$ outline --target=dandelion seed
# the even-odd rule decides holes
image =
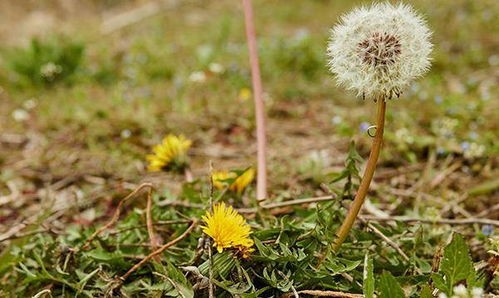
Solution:
[[[366,97],[376,99],[381,96],[387,98],[398,97],[404,88],[409,85],[411,81],[425,73],[429,69],[430,63],[429,55],[432,49],[432,45],[429,40],[430,32],[422,18],[409,6],[404,4],[394,5],[387,3],[373,5],[369,7],[360,7],[341,17],[341,23],[333,28],[328,48],[329,59],[329,65],[339,84]]]
[[[147,159],[149,162],[148,171],[159,171],[168,169],[171,167],[181,168],[185,167],[187,158],[186,154],[188,150],[192,144],[192,141],[185,138],[183,135],[177,136],[170,134],[164,138],[161,144],[156,145],[152,148],[153,154],[147,155]]]
[[[212,175],[212,179],[214,187],[220,190],[224,189],[228,186],[229,190],[238,193],[242,193],[247,186],[254,180],[255,175],[255,171],[253,168],[249,168],[242,174],[238,177],[235,172],[222,171],[214,172]],[[235,179],[229,186],[227,181],[225,181],[231,179]]]
[[[202,218],[206,225],[202,227],[203,232],[212,238],[214,242],[213,246],[215,247],[220,254],[225,249],[233,248],[247,256],[253,251],[252,247],[254,243],[250,237],[251,229],[244,218],[235,210],[230,206],[226,207],[225,203],[220,203],[213,206],[213,213],[207,212]]]

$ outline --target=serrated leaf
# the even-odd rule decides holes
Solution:
[[[380,278],[379,282],[379,286],[380,298],[405,298],[405,295],[403,290],[399,284],[396,280],[391,274],[391,273],[385,271]]]
[[[373,260],[366,253],[364,260],[363,281],[363,292],[365,297],[368,298],[373,298],[374,296],[374,291],[375,283],[373,271]]]
[[[439,274],[434,274],[432,277],[437,288],[449,295],[452,295],[452,288],[458,283],[465,280],[467,284],[471,286],[476,284],[476,275],[470,255],[468,247],[463,238],[460,234],[455,234],[450,244],[445,248],[442,260],[440,266]]]

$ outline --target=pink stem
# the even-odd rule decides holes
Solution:
[[[249,51],[252,81],[255,105],[257,142],[257,194],[256,196],[258,201],[264,200],[267,195],[267,183],[266,178],[267,174],[266,167],[266,144],[265,123],[265,119],[263,97],[262,85],[258,57],[256,37],[253,19],[253,13],[251,0],[242,0],[244,9],[246,32]]]

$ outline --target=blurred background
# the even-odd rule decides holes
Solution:
[[[45,210],[61,211],[67,223],[76,221],[67,209],[77,206],[80,221],[89,223],[106,213],[101,207],[146,180],[177,193],[184,178],[169,173],[147,174],[145,157],[167,133],[183,134],[194,142],[190,155],[194,178],[207,179],[210,159],[216,168],[244,168],[255,164],[255,129],[250,75],[241,2],[232,0],[202,1],[198,0],[140,1],[92,0],[8,0],[0,2],[0,177],[0,232]],[[461,216],[478,215],[499,219],[498,173],[499,5],[498,0],[407,1],[426,17],[434,35],[433,65],[430,73],[406,90],[401,98],[389,102],[386,139],[373,186],[376,205],[395,214],[444,212]],[[321,183],[331,183],[331,173],[341,172],[352,139],[361,155],[367,159],[370,141],[365,130],[374,123],[374,105],[338,88],[327,69],[326,47],[329,31],[340,15],[357,5],[371,1],[285,0],[254,0],[254,6],[268,121],[270,193],[274,200],[324,194]]]

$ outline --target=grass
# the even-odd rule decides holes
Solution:
[[[97,20],[90,15],[84,27],[76,15],[69,34],[38,38],[49,49],[63,50],[68,45],[82,45],[83,56],[72,73],[48,84],[29,81],[13,63],[33,52],[21,45],[0,47],[0,236],[12,231],[18,237],[42,228],[48,231],[1,242],[0,296],[28,296],[49,288],[53,296],[100,295],[115,276],[124,274],[137,260],[149,253],[148,236],[145,226],[145,196],[127,202],[117,226],[94,242],[90,250],[73,255],[67,252],[81,245],[97,228],[110,219],[119,200],[145,180],[155,185],[153,216],[154,222],[200,218],[204,209],[168,206],[167,202],[179,201],[208,206],[210,160],[216,169],[243,169],[255,164],[254,119],[252,101],[240,96],[241,90],[251,86],[241,7],[234,1],[220,1],[208,4],[183,4],[107,36],[99,35]],[[494,16],[499,10],[495,1],[423,1],[413,3],[427,17],[434,34],[434,61],[431,72],[406,91],[401,99],[388,102],[386,137],[369,199],[376,208],[395,216],[400,215],[433,219],[474,217],[480,214],[498,220],[498,211],[486,211],[499,203],[497,192],[498,158],[497,81],[499,40],[493,33],[499,22]],[[327,71],[325,49],[329,30],[339,15],[360,1],[256,1],[254,3],[268,118],[270,203],[335,193],[345,201],[352,198],[358,183],[356,173],[363,165],[349,145],[353,138],[359,156],[367,157],[370,139],[361,128],[374,121],[375,106],[339,89]],[[375,276],[389,271],[404,288],[406,295],[419,296],[434,274],[445,276],[445,271],[430,268],[439,247],[445,247],[453,231],[464,235],[476,268],[487,263],[497,228],[491,234],[480,224],[458,226],[371,223],[410,256],[408,261],[372,231],[367,223],[360,222],[338,256],[328,255],[321,266],[317,265],[345,212],[340,201],[267,210],[259,217],[249,216],[258,248],[250,262],[233,259],[229,254],[215,255],[217,297],[262,291],[252,295],[267,297],[293,291],[316,289],[363,293],[364,254],[373,259]],[[201,231],[196,228],[188,237],[162,254],[163,263],[150,263],[137,272],[118,291],[132,295],[190,295],[192,287],[206,276],[206,251],[198,260],[194,259]],[[185,184],[181,175],[171,173],[151,174],[146,172],[145,154],[168,133],[184,134],[195,142],[190,153],[195,183]],[[188,226],[184,223],[156,227],[164,243],[179,236]],[[244,193],[251,203],[245,206],[237,195],[227,194],[222,199],[236,207],[253,207],[254,187]],[[376,280],[376,294],[393,285],[390,276]],[[488,292],[498,294],[498,280],[482,282]],[[193,73],[201,71],[207,76],[203,82],[192,81]],[[188,273],[186,266],[197,267],[202,273]],[[223,72],[212,71],[214,63],[222,66]],[[35,71],[43,61],[29,64]],[[206,288],[195,293],[206,294]]]

